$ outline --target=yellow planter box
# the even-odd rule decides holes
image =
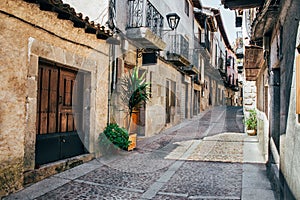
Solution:
[[[137,134],[130,134],[129,137],[129,141],[131,141],[130,145],[128,147],[128,151],[130,151],[136,148]]]

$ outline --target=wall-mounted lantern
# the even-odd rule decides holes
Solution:
[[[178,24],[179,24],[180,18],[176,13],[170,13],[166,15],[166,16],[168,23],[169,27],[173,30],[177,28]]]

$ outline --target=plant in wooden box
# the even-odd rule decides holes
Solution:
[[[135,66],[132,71],[127,74],[122,78],[121,85],[122,90],[121,93],[121,98],[123,103],[126,108],[126,111],[128,115],[128,122],[127,129],[129,133],[130,133],[130,127],[132,119],[132,114],[138,110],[142,105],[147,103],[149,99],[150,95],[149,90],[149,83],[146,82],[145,77],[145,71],[143,74],[139,75],[139,68]],[[137,134],[129,134],[129,140],[131,141],[131,145],[129,146],[128,150],[131,150],[135,148],[136,144],[136,136]]]
[[[254,109],[249,111],[249,115],[246,119],[245,122],[246,130],[249,136],[250,135],[256,135],[257,125],[257,114],[255,110]]]
[[[111,124],[108,124],[103,132],[103,133],[100,134],[98,139],[99,143],[100,150],[103,155],[108,155],[109,153],[113,153],[117,151],[120,149],[127,150],[130,144],[128,131],[124,128],[119,127],[118,124],[114,123],[109,123]]]

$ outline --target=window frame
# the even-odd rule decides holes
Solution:
[[[189,17],[189,9],[190,11],[189,1],[187,0],[185,0],[185,3],[184,10],[187,16]]]

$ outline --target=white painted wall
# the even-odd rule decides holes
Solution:
[[[108,19],[108,12],[109,0],[63,0],[64,3],[70,4],[71,7],[75,8],[75,11],[78,13],[82,13],[84,17],[87,16],[88,16],[90,21],[94,21],[96,25],[96,23],[98,23],[102,26],[105,25]]]

